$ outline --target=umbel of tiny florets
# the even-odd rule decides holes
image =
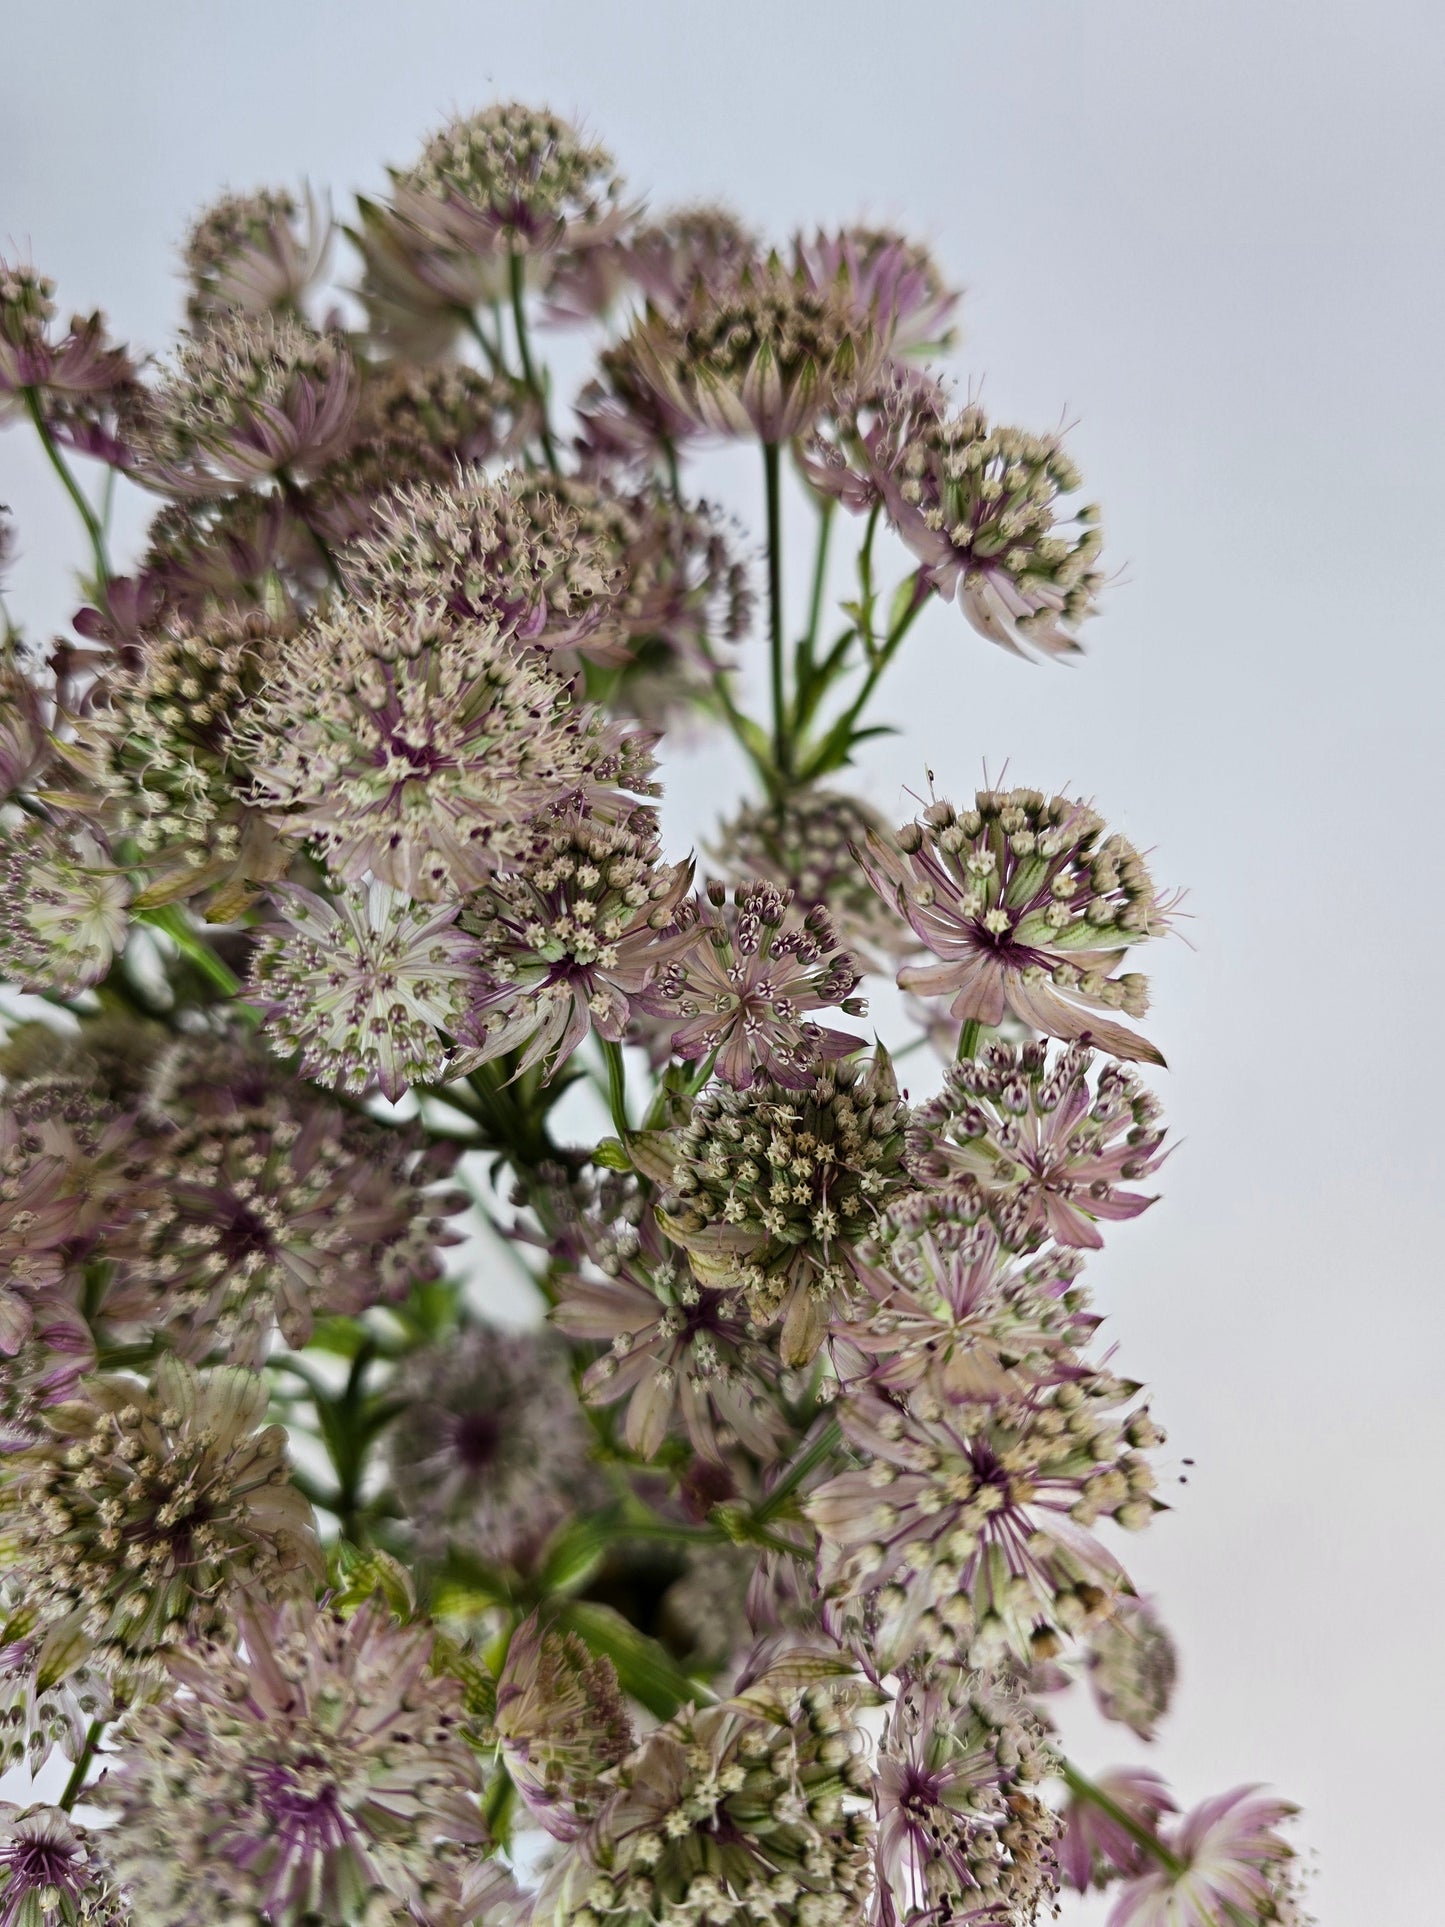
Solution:
[[[0,975],[25,990],[71,996],[101,980],[126,942],[132,886],[125,872],[116,866],[95,834],[84,827],[69,829],[27,817],[14,829],[0,828],[0,878],[3,882],[3,901],[0,905]]]
[[[365,1604],[347,1621],[308,1602],[248,1611],[242,1623],[243,1652],[193,1645],[169,1662],[177,1693],[130,1716],[121,1758],[104,1783],[103,1802],[115,1815],[115,1864],[140,1919],[155,1927],[208,1927],[217,1920],[262,1920],[270,1927],[309,1927],[316,1921],[376,1922],[389,1927],[449,1927],[480,1917],[464,1903],[464,1885],[481,1867],[480,1768],[462,1736],[462,1688],[430,1670],[432,1634],[422,1627],[395,1627],[378,1601]]]
[[[798,1366],[814,1357],[834,1316],[843,1315],[856,1296],[859,1247],[890,1200],[908,1187],[902,1156],[907,1116],[887,1054],[880,1051],[865,1068],[844,1062],[819,1071],[810,1087],[799,1092],[766,1081],[741,1090],[713,1086],[699,1098],[677,1141],[676,1160],[662,1224],[668,1236],[688,1250],[697,1276],[722,1288],[742,1288],[753,1317],[762,1326],[781,1320],[780,1349],[784,1364]]]
[[[793,251],[796,269],[819,291],[838,291],[876,336],[881,347],[894,355],[921,355],[948,349],[954,340],[950,318],[961,296],[947,284],[940,268],[926,248],[893,230],[858,227],[795,236]]]
[[[906,1408],[864,1385],[850,1390],[838,1409],[845,1435],[863,1462],[821,1485],[806,1504],[820,1537],[819,1573],[829,1627],[882,1672],[920,1652],[951,1653],[964,1663],[987,1663],[1005,1650],[1024,1660],[1048,1656],[1107,1609],[1111,1596],[1128,1589],[1125,1574],[1088,1528],[1105,1516],[1128,1529],[1144,1525],[1155,1511],[1154,1476],[1142,1453],[1163,1437],[1143,1409],[1124,1412],[1139,1388],[1106,1371],[1085,1369],[1063,1360],[1033,1384],[1018,1382],[1002,1396],[943,1397],[929,1381],[911,1390]]]
[[[78,1826],[64,1810],[41,1805],[23,1809],[5,1803],[0,1808],[0,1922],[5,1927],[126,1927],[131,1915],[107,1862],[105,1837]]]
[[[1149,1601],[1131,1597],[1119,1601],[1107,1619],[1094,1629],[1089,1639],[1088,1678],[1096,1703],[1106,1718],[1124,1723],[1142,1739],[1152,1739],[1171,1702],[1178,1668],[1174,1643]]]
[[[272,310],[295,311],[324,268],[331,241],[331,220],[308,189],[301,204],[289,190],[264,188],[247,193],[224,195],[198,214],[187,235],[182,256],[189,283],[187,310],[192,325],[201,325],[209,314],[236,310],[254,314]]]
[[[825,1687],[767,1689],[766,1676],[740,1699],[697,1710],[688,1708],[648,1735],[614,1771],[616,1789],[589,1828],[556,1862],[538,1899],[536,1918],[567,1927],[646,1927],[657,1921],[680,1927],[840,1927],[857,1920],[869,1897],[871,1826],[862,1798],[871,1781],[855,1708]]]
[[[1154,1173],[1163,1161],[1159,1103],[1129,1068],[1105,1061],[1090,1085],[1091,1053],[1076,1045],[1052,1053],[1043,1041],[1015,1047],[996,1040],[977,1058],[948,1067],[943,1094],[915,1111],[909,1150],[909,1164],[921,1184],[939,1184],[964,1174],[977,1179],[995,1207],[1021,1226],[1023,1237],[1035,1242],[1047,1236],[1064,1245],[1096,1249],[1103,1243],[1097,1224],[1139,1216],[1155,1199],[1127,1187]]]
[[[679,1418],[693,1448],[706,1462],[721,1463],[726,1448],[740,1443],[764,1462],[776,1456],[782,1424],[776,1398],[777,1360],[754,1317],[741,1283],[704,1282],[665,1233],[641,1188],[605,1179],[592,1206],[578,1215],[573,1230],[585,1253],[587,1267],[562,1274],[554,1320],[569,1336],[606,1344],[609,1351],[589,1367],[582,1380],[583,1397],[600,1405],[628,1399],[624,1436],[630,1450],[652,1459]]]
[[[634,1743],[631,1723],[611,1660],[592,1654],[576,1634],[542,1625],[534,1612],[512,1635],[497,1686],[494,1728],[509,1775],[533,1817],[558,1840],[575,1839],[595,1815],[608,1790],[604,1776],[630,1752]]]
[[[626,808],[620,793],[652,791],[652,736],[611,724],[589,705],[572,706],[570,690],[534,652],[520,652],[492,622],[445,616],[435,604],[400,612],[375,603],[341,605],[333,616],[314,622],[290,648],[263,692],[243,747],[254,775],[254,797],[285,836],[310,839],[336,875],[357,884],[369,876],[422,899],[458,898],[531,850],[539,814],[583,805],[604,816]]]
[[[1008,1013],[1048,1036],[1091,1043],[1122,1058],[1164,1062],[1154,1045],[1103,1013],[1121,1009],[1135,1018],[1147,1010],[1147,981],[1137,973],[1116,974],[1129,946],[1166,931],[1171,906],[1158,895],[1142,856],[1121,835],[1105,835],[1102,819],[1084,802],[1019,789],[979,792],[972,806],[960,812],[940,799],[890,839],[871,835],[858,857],[874,886],[939,961],[903,966],[896,980],[906,990],[949,998],[953,1019],[996,1028]]]
[[[866,1014],[866,1005],[853,996],[861,977],[852,957],[840,948],[827,912],[818,906],[802,915],[792,909],[789,892],[758,880],[735,889],[729,905],[725,885],[715,882],[680,912],[676,928],[685,940],[639,1000],[642,1009],[672,1025],[671,1051],[687,1060],[714,1056],[717,1077],[738,1088],[770,1079],[791,1089],[807,1090],[821,1061],[846,1056],[861,1047],[861,1038],[814,1023],[809,1013],[835,1007],[854,1017]]]
[[[606,1488],[589,1459],[590,1435],[574,1395],[566,1348],[553,1333],[505,1332],[486,1326],[471,1326],[445,1344],[420,1350],[408,1361],[391,1390],[400,1410],[385,1443],[392,1483],[421,1558],[434,1563],[452,1546],[494,1565],[526,1569],[534,1564],[550,1535],[571,1515],[601,1503]]]
[[[103,315],[74,316],[65,335],[54,340],[50,324],[55,320],[54,283],[27,265],[0,260],[0,425],[25,411],[25,390],[37,391],[43,408],[87,403],[120,389],[132,379],[133,368],[124,350],[113,347],[107,340]]]
[[[164,1356],[156,1369],[154,1390],[121,1375],[88,1379],[74,1400],[48,1410],[36,1439],[6,1461],[5,1482],[16,1565],[24,1572],[28,1600],[47,1625],[72,1618],[110,1664],[124,1670],[191,1634],[225,1634],[243,1593],[274,1597],[310,1590],[323,1574],[310,1505],[290,1483],[283,1428],[263,1425],[268,1389],[258,1376],[229,1367],[199,1374],[173,1356]]]
[[[27,1598],[25,1575],[12,1573],[0,1585],[0,1771],[21,1765],[34,1776],[56,1748],[72,1763],[82,1755],[91,1721],[111,1719],[115,1706],[103,1673],[90,1663],[90,1643],[74,1620],[45,1624]]]

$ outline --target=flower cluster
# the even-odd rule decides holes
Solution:
[[[329,223],[308,191],[302,205],[289,190],[263,188],[252,193],[223,195],[197,216],[183,246],[183,261],[189,281],[188,311],[192,324],[201,325],[212,312],[240,311],[250,313],[296,309],[324,267],[330,241]]]

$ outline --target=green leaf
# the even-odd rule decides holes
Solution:
[[[707,1696],[703,1688],[683,1671],[658,1642],[643,1634],[612,1608],[591,1601],[569,1601],[558,1611],[557,1622],[577,1634],[592,1651],[613,1661],[622,1689],[660,1719],[670,1718],[681,1706]]]
[[[563,1593],[575,1590],[585,1583],[597,1569],[607,1548],[617,1537],[616,1523],[604,1517],[575,1519],[560,1531],[547,1551],[539,1577],[540,1586],[548,1593]]]

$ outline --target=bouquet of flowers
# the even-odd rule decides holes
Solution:
[[[1067,1891],[1111,1887],[1114,1927],[1302,1922],[1286,1803],[1246,1786],[1183,1813],[1153,1771],[1084,1772],[1059,1738],[1064,1695],[1086,1682],[1103,1714],[1148,1739],[1169,1705],[1175,1653],[1121,1549],[1157,1512],[1163,1433],[1100,1335],[1085,1270],[1107,1227],[1145,1211],[1165,1148],[1136,949],[1167,933],[1176,902],[1086,799],[1022,787],[925,789],[899,828],[843,786],[888,669],[934,596],[991,644],[1043,659],[1073,655],[1101,591],[1099,518],[1059,437],[997,424],[938,375],[959,298],[926,249],[892,231],[807,232],[773,248],[722,207],[645,210],[605,149],[552,114],[508,103],[446,126],[343,231],[357,264],[343,299],[317,291],[341,235],[316,196],[269,190],[218,200],[186,240],[187,326],[159,364],[112,344],[100,314],[59,323],[50,283],[27,264],[0,262],[0,419],[30,426],[77,509],[91,550],[74,637],[37,650],[7,614],[0,674],[0,973],[10,987],[0,1117],[0,1694],[5,1765],[64,1790],[0,1814],[0,1924],[709,1927],[1002,1927],[1056,1913]],[[667,846],[657,773],[661,737],[730,732],[749,783],[699,857]],[[691,487],[688,465],[723,438],[757,444],[764,551]],[[108,554],[112,482],[156,498],[144,552],[121,574]],[[539,344],[569,328],[595,347],[593,372],[563,411]],[[805,623],[786,619],[783,485],[808,575]],[[887,1045],[864,1023],[870,976],[904,991]],[[77,455],[107,474],[99,507],[76,477]]]

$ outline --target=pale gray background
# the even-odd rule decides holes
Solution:
[[[973,4],[443,4],[71,4],[9,9],[0,77],[0,245],[28,247],[71,304],[105,303],[122,338],[161,348],[177,316],[171,247],[196,203],[222,188],[273,180],[375,188],[447,111],[519,94],[583,116],[657,200],[724,195],[781,237],[798,221],[867,215],[910,223],[970,288],[960,369],[980,378],[993,411],[1032,426],[1077,417],[1073,443],[1124,575],[1078,669],[1028,668],[989,648],[942,608],[923,622],[883,707],[906,731],[870,756],[870,788],[891,814],[928,760],[955,795],[1007,758],[1016,779],[1087,791],[1191,893],[1190,940],[1152,958],[1169,1113],[1185,1144],[1167,1170],[1167,1203],[1117,1235],[1093,1278],[1129,1367],[1152,1381],[1174,1451],[1199,1463],[1173,1514],[1129,1550],[1181,1636],[1186,1668],[1176,1716],[1156,1756],[1187,1800],[1256,1776],[1300,1799],[1321,1864],[1314,1899],[1323,1922],[1425,1927],[1439,1918],[1441,1581],[1440,947],[1442,269],[1445,32],[1437,6],[1285,0]],[[40,624],[64,618],[75,543],[56,490],[19,432],[0,440],[0,492],[21,514],[12,603]],[[709,755],[673,769],[670,830],[678,848],[703,831],[730,763]],[[757,521],[751,467],[727,463],[723,487]],[[1130,1755],[1115,1732],[1084,1731],[1088,1759]]]

